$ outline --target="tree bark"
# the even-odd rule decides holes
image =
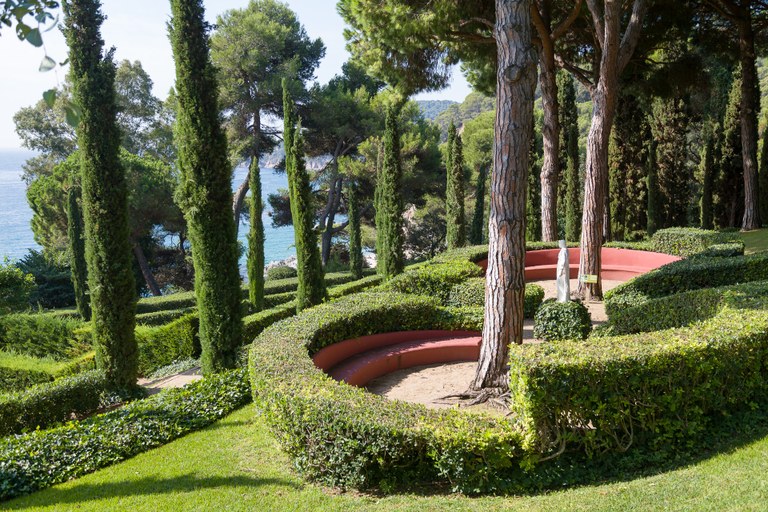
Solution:
[[[161,296],[162,294],[158,284],[155,279],[143,251],[138,243],[133,243],[133,252],[146,284],[153,296]]]
[[[325,220],[325,224],[322,236],[322,252],[321,254],[323,266],[326,265],[330,257],[333,236],[339,231],[334,228],[335,216],[339,209],[342,192],[343,180],[342,176],[337,176],[329,187],[328,210]]]
[[[756,57],[750,9],[745,10],[745,17],[738,23],[739,29],[739,46],[742,74],[740,114],[742,142],[742,152],[744,172],[744,184],[745,206],[741,230],[746,231],[760,228],[758,182],[757,147],[758,132],[757,119],[757,113],[759,109],[759,102],[756,91],[757,75],[755,62]]]
[[[472,392],[509,389],[506,368],[510,343],[522,343],[524,282],[526,190],[536,74],[536,54],[531,42],[530,0],[496,0],[496,22],[494,33],[497,44],[497,86],[494,155],[494,169],[492,176],[489,224],[489,249],[483,334],[479,361],[474,379],[470,386]]]
[[[235,224],[236,236],[239,231],[240,217],[242,212],[242,208],[247,194],[250,189],[250,169],[244,180],[239,186],[233,196],[233,213]]]

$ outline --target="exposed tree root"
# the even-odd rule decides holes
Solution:
[[[443,396],[433,402],[438,403],[456,405],[460,407],[470,407],[486,403],[494,407],[505,411],[509,411],[508,402],[510,394],[508,390],[503,388],[486,388],[477,390],[469,389],[462,393]]]

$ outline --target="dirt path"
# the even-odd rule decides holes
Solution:
[[[201,379],[202,377],[201,369],[197,367],[177,374],[153,380],[144,379],[144,378],[138,380],[138,385],[145,387],[150,395],[158,393],[163,389],[168,388],[175,388],[182,387],[190,383]]]
[[[446,408],[454,406],[450,401],[440,400],[441,397],[465,391],[473,377],[476,367],[476,362],[457,362],[416,367],[397,371],[373,380],[366,387],[369,391],[391,399],[423,404],[431,408]],[[607,319],[603,302],[595,302],[587,305],[594,325],[604,324]],[[545,298],[555,298],[557,290],[555,280],[532,282],[543,287],[545,292]],[[533,320],[524,320],[524,342],[533,343],[540,342],[533,338]],[[606,291],[618,285],[622,281],[603,281],[603,290]],[[571,279],[571,290],[575,290],[578,283],[576,279]]]

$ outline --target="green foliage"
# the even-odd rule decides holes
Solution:
[[[564,209],[562,215],[565,219],[565,239],[572,242],[579,241],[581,226],[581,192],[582,188],[579,172],[580,165],[579,144],[578,111],[576,104],[576,96],[573,78],[571,74],[562,70],[558,75],[558,101],[560,105],[559,111],[561,130],[560,134],[561,162],[561,167],[564,171],[563,178],[560,182],[559,199],[558,203]]]
[[[458,308],[475,306],[484,307],[485,303],[485,278],[470,278],[465,281],[455,285],[451,289],[445,305]],[[537,310],[543,301],[545,293],[543,288],[536,284],[529,283],[525,285],[524,306],[524,317],[529,319],[533,318]]]
[[[715,244],[711,245],[702,251],[689,257],[691,258],[730,257],[743,256],[745,252],[745,243],[741,240],[733,240],[728,242]]]
[[[360,207],[357,188],[357,184],[353,182],[349,182],[347,187],[348,207],[348,220],[350,264],[350,270],[355,279],[361,279],[363,275],[363,262],[361,232],[361,226]]]
[[[293,268],[286,265],[280,265],[278,266],[272,267],[267,270],[267,279],[271,281],[285,279],[290,279],[297,278],[297,270]]]
[[[54,360],[49,358],[45,359],[34,358],[29,356],[21,355],[4,351],[0,351],[0,394],[22,390],[37,384],[51,381],[54,377],[54,372],[62,365]]]
[[[741,88],[742,82],[740,68],[734,72],[726,109],[722,123],[722,132],[718,154],[721,160],[716,163],[718,169],[713,184],[715,226],[719,228],[732,227],[739,227],[743,216],[744,200],[744,184],[743,171],[740,106],[741,102]]]
[[[201,0],[171,0],[172,20],[169,28],[176,67],[176,91],[178,104],[175,137],[179,155],[180,185],[178,196],[187,221],[195,271],[195,289],[200,320],[201,364],[205,375],[234,367],[242,333],[240,280],[237,263],[238,255],[235,224],[231,213],[231,182],[232,170],[228,160],[226,137],[220,125],[218,100],[219,92],[214,69],[209,58],[207,26]]]
[[[166,366],[179,359],[192,358],[198,358],[202,352],[199,337],[199,322],[196,314],[188,314],[165,325],[154,327],[140,326],[136,327],[136,337],[139,349],[138,360],[138,370],[140,375],[147,376],[159,368]]]
[[[79,320],[36,314],[12,314],[0,316],[0,349],[37,357],[49,357],[59,360],[67,358],[77,353],[77,349],[73,344],[75,330],[83,325]]]
[[[264,246],[265,236],[262,215],[263,211],[262,192],[259,163],[258,157],[253,157],[251,163],[249,175],[251,193],[249,210],[251,215],[250,222],[250,229],[248,237],[248,251],[247,264],[248,272],[249,300],[255,309],[260,311],[264,306]]]
[[[314,211],[309,180],[304,159],[303,139],[301,133],[301,126],[296,124],[295,106],[289,92],[289,80],[283,79],[284,115],[284,136],[286,151],[286,171],[288,176],[291,212],[294,228],[295,243],[297,254],[298,287],[296,305],[298,311],[320,304],[326,297],[324,274],[314,226]]]
[[[651,246],[655,252],[659,252],[683,257],[687,257],[701,252],[713,245],[734,241],[735,237],[732,233],[724,233],[716,231],[693,228],[667,228],[654,233],[651,239]]]
[[[382,289],[408,294],[422,295],[435,298],[446,304],[448,300],[453,286],[466,280],[471,277],[480,276],[484,273],[481,268],[475,264],[468,261],[457,260],[452,262],[430,264],[413,269],[408,269],[403,273],[391,279],[384,285]]]
[[[26,274],[30,274],[34,277],[35,286],[29,300],[33,307],[54,308],[70,307],[76,303],[72,283],[70,267],[46,255],[42,251],[30,250],[15,265]]]
[[[193,312],[194,308],[188,307],[190,308],[170,309],[153,312],[141,313],[136,316],[137,325],[146,326],[158,326],[167,324],[185,315]]]
[[[755,297],[747,292],[732,296],[733,301],[713,318],[686,328],[607,338],[592,338],[589,343],[565,343],[513,346],[510,355],[510,383],[513,414],[536,434],[535,443],[541,450],[579,448],[590,454],[625,451],[630,447],[648,447],[656,452],[683,449],[692,437],[705,431],[713,420],[765,397],[768,392],[765,361],[768,356],[768,305],[765,294]]]
[[[714,135],[709,131],[703,148],[699,170],[702,177],[702,194],[700,202],[700,225],[702,229],[712,230],[714,226],[713,217],[713,182],[715,177],[714,146]],[[768,152],[765,157],[768,158]]]
[[[487,177],[485,167],[481,167],[478,173],[475,192],[475,203],[473,216],[468,238],[469,245],[477,245],[483,243],[484,218],[486,193],[485,188]]]
[[[99,28],[104,19],[98,0],[84,0],[80,2],[63,4],[66,20],[64,32],[69,48],[70,73],[73,85],[73,98],[82,113],[78,129],[78,143],[82,152],[80,161],[83,210],[85,225],[86,255],[93,322],[97,366],[106,372],[109,382],[116,387],[126,387],[134,384],[136,379],[136,342],[134,337],[135,313],[135,285],[133,273],[128,218],[128,194],[124,170],[119,160],[120,132],[116,122],[117,108],[114,85],[115,71],[112,51],[105,54]]]
[[[461,136],[456,131],[456,126],[452,122],[449,128],[447,155],[445,164],[447,181],[446,186],[446,245],[449,250],[464,246],[466,242],[464,175],[464,161]]]
[[[29,308],[29,302],[30,296],[35,286],[34,277],[30,274],[26,274],[19,268],[11,264],[7,260],[0,265],[0,315],[6,314],[11,312],[24,310]]]
[[[537,121],[536,116],[534,116],[529,159],[529,171],[527,175],[526,200],[526,222],[525,237],[527,242],[537,241],[541,241],[542,237],[541,212],[541,173],[543,162],[543,142],[541,130],[541,123]]]
[[[768,223],[768,137],[768,131],[763,129],[762,145],[759,157],[758,193],[759,197],[758,205],[760,218],[763,223]]]
[[[649,142],[649,148],[647,180],[646,184],[648,193],[648,203],[646,215],[647,215],[647,226],[646,230],[649,235],[654,235],[656,231],[662,227],[661,198],[658,181],[658,173],[656,165],[656,146],[654,142]]]
[[[7,436],[39,428],[44,429],[56,423],[68,421],[72,414],[81,415],[91,413],[101,406],[105,398],[105,391],[111,383],[102,371],[90,371],[79,375],[59,379],[54,382],[39,384],[22,391],[0,395],[0,436]]]
[[[98,469],[129,458],[211,424],[250,401],[247,379],[242,369],[204,378],[181,389],[168,389],[155,396],[134,402],[116,410],[46,431],[39,431],[0,440],[0,501],[25,494],[90,473]]]
[[[401,196],[401,185],[402,175],[400,147],[400,137],[395,108],[391,106],[387,109],[386,118],[386,129],[384,139],[384,154],[383,163],[379,171],[376,184],[376,198],[377,262],[377,270],[388,279],[402,273],[404,264],[403,245],[403,206]]]
[[[699,257],[686,259],[668,264],[648,273],[641,275],[605,293],[606,311],[610,319],[621,310],[642,304],[651,299],[658,298],[686,291],[710,287],[716,287],[768,279],[768,254],[760,253],[752,255],[729,257]]]
[[[657,218],[660,223],[656,228],[688,225],[688,214],[692,173],[689,162],[687,135],[689,114],[682,98],[673,97],[671,98],[654,98],[652,108],[652,113],[650,117],[651,131],[655,154],[655,177],[659,193]]]
[[[592,330],[591,319],[588,309],[579,301],[558,302],[552,298],[543,302],[535,314],[533,334],[535,338],[548,341],[565,340],[585,340]]]
[[[85,321],[90,320],[91,312],[87,286],[87,273],[85,253],[84,227],[82,209],[80,205],[81,193],[80,187],[72,186],[68,192],[67,213],[68,225],[69,254],[71,273],[71,279],[78,312]]]

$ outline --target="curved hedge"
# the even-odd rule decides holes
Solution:
[[[333,380],[315,366],[309,356],[325,346],[350,338],[386,332],[432,328],[449,329],[479,328],[467,315],[444,308],[433,298],[393,293],[366,293],[310,309],[297,316],[269,327],[255,340],[250,352],[249,364],[254,398],[271,428],[285,449],[293,456],[296,465],[306,476],[328,484],[349,487],[391,486],[419,482],[449,481],[454,489],[469,493],[498,491],[523,488],[523,470],[532,468],[538,455],[526,448],[529,443],[524,432],[507,419],[455,410],[430,410],[421,405],[392,401]]]
[[[446,305],[453,307],[460,307],[475,306],[484,307],[485,301],[485,277],[478,278],[470,278],[463,282],[455,285],[450,289]],[[545,294],[544,289],[539,285],[530,283],[525,285],[524,304],[524,317],[531,320],[544,299]]]
[[[429,264],[406,270],[388,281],[383,286],[383,290],[409,294],[415,294],[438,298],[443,304],[448,301],[452,287],[467,280],[468,278],[482,276],[484,272],[479,266],[468,260],[457,259],[450,261]]]

